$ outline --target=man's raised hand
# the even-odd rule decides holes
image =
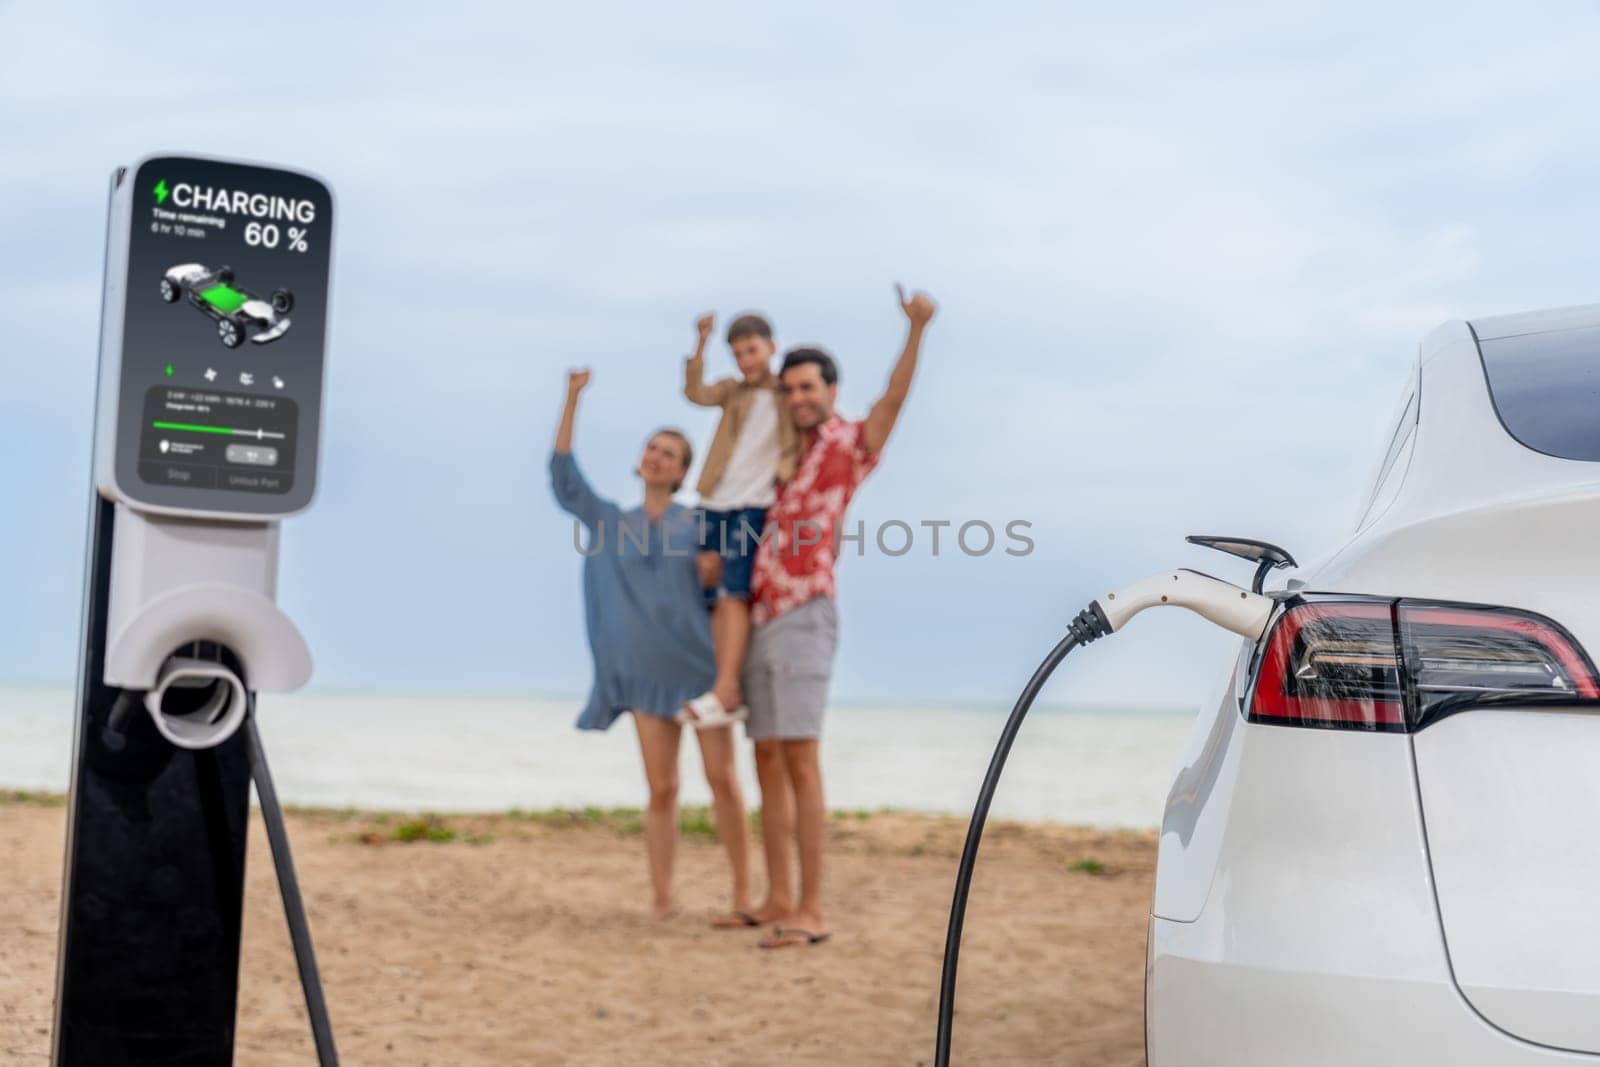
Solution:
[[[899,304],[913,327],[924,327],[933,317],[937,309],[935,302],[925,292],[915,291],[908,301],[902,284],[896,283],[896,291]]]
[[[591,371],[587,368],[569,370],[568,378],[568,391],[569,395],[575,396],[579,393],[589,384],[591,377]]]
[[[903,286],[896,282],[897,299],[910,324],[904,347],[890,375],[888,387],[883,395],[870,409],[863,425],[863,443],[868,452],[877,453],[886,442],[898,418],[909,391],[916,366],[925,327],[936,311],[936,305],[926,293],[917,291],[908,299]]]
[[[695,325],[697,333],[697,350],[702,350],[710,337],[715,323],[714,313],[708,312],[697,318]]]

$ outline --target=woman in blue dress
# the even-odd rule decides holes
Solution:
[[[577,725],[581,729],[606,730],[624,712],[631,712],[639,740],[648,787],[645,834],[653,893],[652,914],[662,920],[674,914],[671,884],[677,830],[678,758],[682,726],[677,716],[687,702],[705,692],[716,676],[706,602],[696,566],[697,542],[696,513],[675,503],[672,497],[688,473],[692,454],[688,440],[676,430],[660,430],[649,439],[636,471],[645,486],[642,505],[626,510],[593,492],[571,453],[578,397],[590,380],[589,370],[570,372],[565,405],[549,466],[556,501],[587,529],[583,577],[586,624],[594,665],[594,683]],[[749,926],[749,825],[736,773],[731,725],[695,730],[713,800],[716,826],[732,867],[732,905],[728,915],[714,921],[717,926]]]

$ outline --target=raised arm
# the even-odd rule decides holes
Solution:
[[[568,375],[567,391],[564,408],[558,428],[553,449],[556,454],[571,454],[574,428],[579,396],[590,380],[591,373],[588,369],[570,371]]]
[[[727,379],[708,386],[704,381],[704,351],[714,326],[714,314],[706,313],[696,320],[697,341],[694,353],[686,360],[684,394],[691,403],[708,407],[721,406],[726,400],[730,383]]]
[[[918,291],[908,300],[902,287],[897,284],[896,290],[899,303],[908,321],[908,334],[902,351],[891,373],[888,387],[883,395],[871,408],[864,422],[863,445],[870,452],[876,452],[883,447],[895,425],[908,394],[915,372],[923,335],[936,310],[936,304],[928,295]]]
[[[579,394],[588,383],[590,371],[569,371],[566,401],[549,463],[552,489],[559,506],[576,517],[592,530],[617,513],[616,505],[594,493],[571,453],[574,424]]]

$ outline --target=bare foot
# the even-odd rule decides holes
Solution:
[[[820,913],[795,911],[779,919],[773,932],[759,942],[761,948],[773,949],[810,946],[820,944],[831,937],[831,932],[825,919]]]
[[[763,926],[764,922],[756,917],[754,913],[747,909],[736,908],[726,914],[713,918],[710,924],[713,929],[749,929]]]
[[[676,907],[669,901],[665,902],[657,902],[652,905],[651,912],[652,918],[657,921],[665,921],[674,917],[677,913]]]
[[[778,922],[792,912],[792,908],[785,904],[768,902],[757,908],[746,913],[760,925],[766,925]]]

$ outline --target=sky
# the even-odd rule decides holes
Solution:
[[[850,512],[869,531],[899,519],[917,534],[905,555],[847,557],[841,565],[838,701],[1006,705],[1071,617],[1092,597],[1161,568],[1186,564],[1242,581],[1249,568],[1182,543],[1194,531],[1266,538],[1311,561],[1349,536],[1407,366],[1427,329],[1450,318],[1593,301],[1600,218],[1591,206],[1600,148],[1600,5],[1324,4],[1107,5],[387,4],[382,11],[286,1],[250,19],[194,19],[175,7],[0,1],[0,447],[8,490],[0,533],[0,684],[71,684],[77,638],[107,179],[113,167],[155,150],[214,154],[308,168],[333,183],[341,205],[319,499],[284,527],[279,600],[309,639],[321,690],[581,694],[589,681],[571,525],[552,503],[545,466],[568,366],[592,366],[575,452],[599,490],[629,505],[639,498],[632,465],[652,428],[678,424],[705,448],[715,415],[687,406],[678,391],[697,313],[763,309],[784,345],[818,341],[841,361],[840,410],[862,415],[883,386],[904,332],[893,283],[925,288],[941,303],[901,425]],[[1208,697],[1235,640],[1188,615],[1153,613],[1073,659],[1047,700],[1195,706]],[[927,521],[1031,522],[1029,555],[933,553]],[[733,372],[719,341],[707,365]]]

